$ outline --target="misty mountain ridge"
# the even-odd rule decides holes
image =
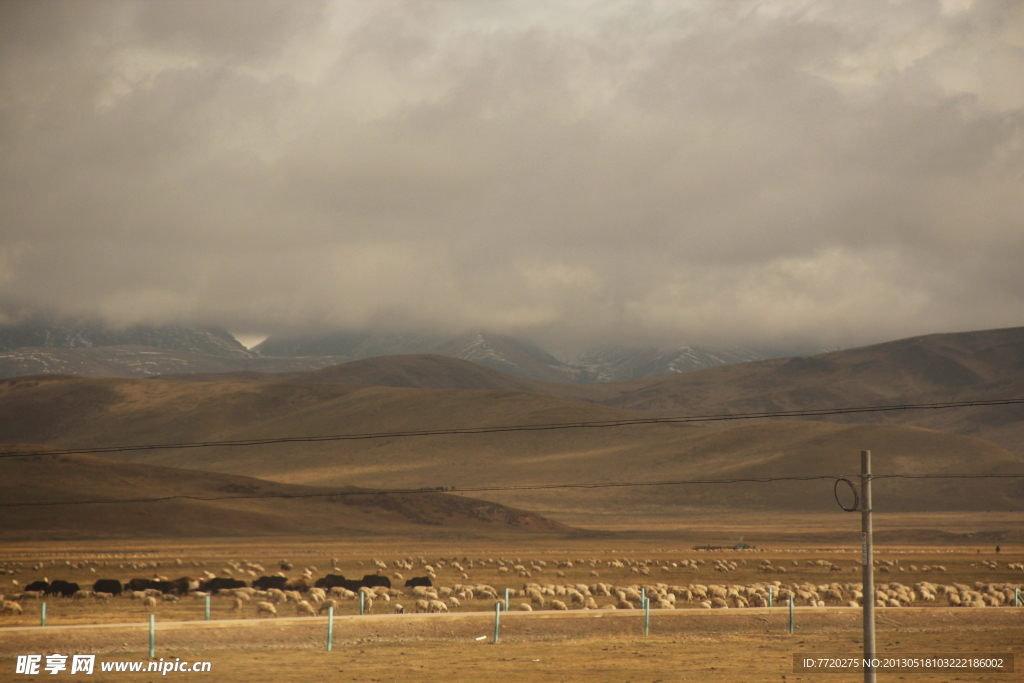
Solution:
[[[161,325],[138,324],[123,328],[116,328],[93,321],[79,321],[65,322],[41,319],[33,319],[17,324],[0,325],[0,351],[10,351],[27,348],[87,348],[121,346],[141,346],[222,357],[246,358],[253,355],[225,329],[212,326]]]
[[[72,348],[32,347],[0,352],[0,378],[17,377],[33,375],[76,375],[88,377],[149,377],[165,375],[201,375],[231,373],[288,373],[313,371],[348,362],[350,358],[325,356],[303,357],[271,357],[211,355],[146,346],[98,346]]]
[[[558,357],[532,343],[476,329],[456,336],[416,332],[349,332],[269,337],[249,351],[224,328],[210,326],[162,325],[139,324],[119,329],[94,321],[60,321],[37,318],[17,324],[0,325],[0,378],[33,374],[79,374],[87,376],[133,376],[244,371],[285,372],[314,370],[350,360],[402,355],[439,355],[464,360],[521,378],[558,383],[587,384],[640,379],[759,360],[779,355],[742,348],[683,346],[674,349],[605,345]]]
[[[577,369],[577,383],[611,382],[667,375],[732,364],[764,360],[766,355],[747,349],[726,347],[715,349],[685,345],[671,351],[655,347],[643,348],[626,347],[619,345],[607,345],[593,348],[565,359],[567,364]]]
[[[446,339],[436,335],[405,333],[344,332],[288,338],[269,338],[251,350],[262,356],[312,356],[325,354],[360,359],[392,355],[432,354],[461,359],[524,378],[565,383],[591,383],[636,379],[766,359],[767,354],[743,348],[708,348],[685,345],[675,349],[613,345],[598,346],[581,353],[557,357],[535,345],[510,337],[477,330]]]

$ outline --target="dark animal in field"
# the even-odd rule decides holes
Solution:
[[[219,590],[242,588],[247,587],[246,582],[242,580],[224,577],[218,577],[207,581],[202,585],[202,589],[207,592],[213,592]]]
[[[41,592],[46,593],[48,590],[50,585],[48,581],[38,580],[34,582],[27,585],[24,590],[26,591]]]
[[[190,591],[199,589],[202,583],[201,579],[190,577],[180,577],[169,582],[173,585],[173,592],[179,595],[187,595]]]
[[[365,574],[361,582],[363,586],[372,588],[373,587],[378,587],[382,586],[387,588],[391,588],[391,582],[388,577],[374,574],[366,575]]]
[[[92,590],[97,593],[108,593],[116,596],[121,594],[123,590],[123,587],[120,581],[115,579],[98,579],[93,585]]]
[[[56,580],[50,584],[46,592],[47,595],[52,595],[56,594],[65,597],[70,597],[80,590],[79,584],[73,582],[69,582],[62,580]]]
[[[284,590],[293,591],[303,593],[308,592],[309,586],[305,580],[300,578],[301,579],[290,579],[286,582]]]
[[[252,587],[261,590],[267,590],[274,589],[283,590],[288,580],[286,577],[278,576],[262,576],[253,581]]]
[[[327,590],[336,587],[345,587],[346,580],[344,576],[339,574],[329,574],[316,580],[314,586],[318,588],[323,588]]]
[[[405,584],[406,587],[413,588],[422,586],[425,587],[432,587],[432,583],[429,577],[423,576],[425,577],[413,577],[406,581]]]
[[[136,578],[132,578],[124,587],[125,589],[133,592],[144,591],[150,588],[153,581],[152,579]]]

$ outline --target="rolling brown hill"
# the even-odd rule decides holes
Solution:
[[[455,359],[436,356],[389,356],[347,363],[317,371],[277,375],[277,379],[296,382],[348,382],[366,385],[443,389],[473,389],[528,392],[546,396],[570,398],[633,411],[663,415],[698,415],[1005,398],[1024,398],[1024,327],[995,330],[929,335],[812,356],[757,361],[625,382],[577,385],[524,379]],[[842,424],[901,424],[983,438],[1024,457],[1024,405],[832,416],[819,419]]]
[[[708,414],[958,401],[1024,397],[1024,328],[1006,329],[924,336],[812,356],[753,362],[622,383],[577,387],[558,393],[612,406],[662,415]],[[910,425],[983,438],[1024,457],[1024,405],[924,411],[891,412],[822,418],[832,422]]]
[[[476,499],[440,493],[413,493],[365,494],[355,487],[298,486],[239,476],[123,462],[86,455],[0,457],[0,541],[33,540],[303,535],[328,536],[338,539],[394,535],[427,537],[456,534],[466,537],[568,532],[572,529],[534,514]],[[112,504],[98,501],[151,499],[179,496],[194,497],[145,502]],[[95,501],[89,504],[65,505],[67,501]],[[318,497],[302,497],[312,494],[332,494]],[[266,497],[279,495],[297,496],[293,498]]]
[[[854,475],[859,469],[859,450],[872,449],[877,474],[966,473],[1024,473],[1024,460],[988,442],[970,437],[898,425],[845,425],[803,421],[762,421],[701,426],[672,424],[607,428],[433,436],[154,451],[140,450],[116,454],[122,460],[259,477],[292,484],[391,488],[509,486],[671,480]],[[438,390],[246,379],[198,382],[169,380],[95,379],[46,376],[0,382],[0,441],[79,448],[126,444],[146,444],[605,420],[639,416],[643,413],[569,399],[521,392],[446,389]],[[662,516],[732,510],[819,512],[836,510],[831,481],[486,492],[475,495],[578,525],[604,515]],[[1024,480],[892,480],[876,483],[876,510],[885,511],[1016,510],[1024,509]]]
[[[324,382],[427,389],[462,389],[523,392],[551,395],[556,390],[547,383],[511,375],[464,360],[436,355],[396,355],[357,360],[309,372],[300,372],[276,376],[280,379],[301,382]]]

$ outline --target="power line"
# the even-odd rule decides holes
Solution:
[[[625,482],[607,482],[576,484],[552,484],[501,486],[455,487],[444,490],[432,488],[400,489],[366,489],[360,490],[294,494],[270,492],[251,494],[206,497],[183,494],[150,498],[8,503],[0,503],[0,507],[28,507],[73,505],[154,503],[173,500],[191,500],[203,502],[230,500],[263,499],[297,499],[406,494],[468,493],[570,489],[588,489],[685,485],[704,485],[750,483],[800,482],[826,480],[843,481],[843,477],[822,475],[817,476],[676,480]],[[873,475],[871,480],[888,479],[1005,479],[1024,478],[1024,473],[1018,474],[995,474]]]
[[[96,454],[149,450],[188,449],[200,448],[253,446],[286,443],[309,443],[431,436],[483,434],[589,428],[604,428],[643,425],[670,424],[792,417],[806,417],[913,410],[927,410],[1024,404],[1024,398],[914,404],[902,404],[822,409],[760,412],[690,416],[640,418],[614,420],[487,427],[359,433],[353,434],[269,438],[103,447],[76,449],[50,449],[0,454],[0,458],[46,455]]]

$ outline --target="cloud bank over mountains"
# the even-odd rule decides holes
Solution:
[[[567,348],[606,344],[852,345],[930,332],[1021,325],[1024,279],[1024,4],[1008,1],[583,2],[43,2],[0,5],[0,190],[0,309],[9,323],[31,309],[131,323],[218,324],[243,334],[341,329],[445,332],[482,328]]]

